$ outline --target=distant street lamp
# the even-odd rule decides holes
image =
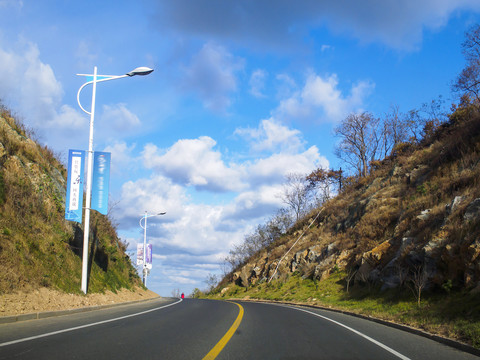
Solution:
[[[139,75],[148,75],[154,70],[146,67],[139,67],[124,75],[97,75],[97,68],[95,65],[94,70],[94,74],[76,74],[80,76],[86,76],[88,81],[79,88],[77,95],[77,101],[80,108],[86,113],[90,115],[89,145],[88,152],[86,188],[85,220],[84,233],[82,267],[82,272],[81,289],[86,295],[87,291],[87,277],[88,263],[89,225],[90,217],[91,195],[92,170],[93,148],[93,132],[95,107],[96,89],[96,83],[101,82]],[[84,109],[80,102],[80,93],[85,86],[90,84],[93,84],[91,108],[90,112]]]
[[[143,272],[142,270],[143,276],[143,284],[146,288],[147,282],[147,274],[146,253],[146,240],[147,222],[147,218],[157,216],[165,215],[167,213],[165,212],[150,215],[149,216],[146,210],[144,216],[140,219],[139,223],[140,225],[144,230],[143,252]],[[144,220],[144,226],[142,226],[142,220]]]

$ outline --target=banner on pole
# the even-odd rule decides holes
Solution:
[[[93,170],[92,191],[92,203],[91,208],[105,215],[107,214],[108,210],[109,187],[111,154],[107,152],[94,152],[94,166]]]
[[[143,244],[144,243],[140,244],[141,243],[137,244],[137,266],[139,265],[143,265]]]
[[[65,219],[71,221],[75,221],[82,224],[83,196],[84,163],[85,161],[85,151],[81,150],[69,150],[67,181],[67,188],[65,212]]]
[[[147,244],[146,251],[146,264],[148,269],[151,269],[152,267],[152,244]]]

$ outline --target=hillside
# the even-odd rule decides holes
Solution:
[[[453,112],[448,121],[416,146],[406,144],[385,160],[378,162],[367,177],[356,178],[337,195],[299,221],[285,234],[247,260],[223,279],[213,293],[215,297],[243,297],[296,301],[340,308],[411,324],[480,346],[480,302],[478,298],[480,291],[480,115],[474,107],[470,106]]]
[[[0,110],[0,274],[0,295],[21,291],[47,287],[61,292],[80,293],[81,269],[81,252],[83,241],[82,228],[75,223],[64,221],[66,182],[66,170],[49,149],[38,144],[29,137],[29,131],[3,106]],[[131,289],[141,286],[141,282],[125,251],[127,247],[118,237],[112,222],[104,216],[94,212],[91,221],[91,229],[94,239],[90,244],[89,283],[89,292],[115,291],[122,288]]]

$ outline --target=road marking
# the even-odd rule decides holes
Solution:
[[[374,339],[350,327],[339,322],[319,314],[310,311],[295,307],[280,305],[278,306],[286,307],[300,311],[302,311],[312,315],[316,316],[340,326],[360,336],[373,343],[403,360],[412,360],[407,357],[393,349]]]
[[[10,345],[24,342],[37,339],[51,336],[81,329],[103,324],[112,322],[124,319],[141,315],[162,309],[175,305],[183,301],[180,298],[177,302],[166,305],[152,309],[120,317],[93,323],[65,329],[43,334],[11,341],[3,343],[0,343],[0,347],[2,347]]]
[[[241,322],[243,317],[244,311],[243,307],[240,304],[232,302],[239,307],[239,313],[234,323],[227,332],[202,360],[214,360],[219,354],[223,349],[234,334],[239,326]]]

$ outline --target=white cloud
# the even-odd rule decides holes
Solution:
[[[329,164],[327,159],[319,154],[318,148],[315,146],[311,146],[310,148],[303,152],[295,154],[281,153],[274,154],[267,158],[258,159],[248,167],[249,181],[251,185],[270,184],[278,184],[284,182],[285,176],[289,173],[296,173],[307,174],[321,166],[327,169]]]
[[[165,246],[176,249],[187,251],[191,254],[203,255],[206,254],[215,254],[229,249],[236,242],[240,241],[243,237],[242,229],[237,228],[235,232],[218,231],[216,227],[222,222],[223,206],[202,204],[185,203],[182,208],[181,215],[177,221],[170,223],[166,223],[156,234],[165,236],[164,240],[158,240]]]
[[[198,93],[206,108],[218,111],[225,111],[229,106],[231,102],[230,98],[231,94],[237,90],[237,83],[236,72],[243,69],[243,60],[235,57],[222,47],[211,43],[206,43],[202,48],[192,59],[191,64],[184,69],[185,77],[184,86],[188,89]]]
[[[251,149],[255,152],[261,152],[265,151],[276,152],[274,151],[292,153],[303,149],[304,142],[300,135],[300,131],[295,129],[291,129],[277,122],[274,118],[270,118],[261,121],[257,129],[245,128],[239,128],[235,130],[235,134],[245,137],[250,143]]]
[[[222,219],[222,223],[218,225],[227,225],[232,226],[232,224],[223,224],[223,222],[228,222],[231,220],[238,223],[237,225],[244,234],[246,233],[245,228],[252,224],[252,220],[257,223],[259,218],[260,219],[272,214],[277,210],[283,206],[283,205],[278,195],[282,189],[276,182],[272,185],[264,185],[256,187],[254,190],[243,192],[236,198],[234,202],[226,206]]]
[[[263,93],[263,92],[265,88],[265,81],[267,76],[267,72],[265,70],[257,69],[252,74],[249,81],[250,91],[250,92],[253,96],[259,98],[263,98],[267,96]]]
[[[178,140],[170,149],[161,155],[159,149],[153,144],[146,145],[143,154],[144,163],[146,167],[154,169],[169,177],[178,183],[189,186],[193,186],[200,190],[208,190],[217,192],[230,191],[237,191],[243,188],[244,186],[239,179],[239,169],[234,167],[229,167],[223,162],[221,153],[213,149],[217,142],[208,136],[203,136],[196,139],[186,139]]]
[[[2,79],[0,86],[0,92],[2,97],[14,102],[18,102],[19,107],[23,109],[30,120],[37,124],[47,121],[55,117],[55,109],[59,104],[63,91],[61,85],[56,79],[51,67],[40,60],[38,47],[34,44],[21,41],[17,45],[20,53],[15,52],[10,50],[0,49],[0,76]]]
[[[165,215],[152,218],[148,220],[148,232],[149,240],[155,247],[173,249],[177,252],[189,252],[192,261],[208,254],[211,262],[218,258],[214,255],[228,250],[234,242],[239,241],[243,237],[242,228],[237,228],[235,233],[216,230],[222,220],[224,209],[222,205],[213,205],[194,203],[186,194],[185,188],[174,184],[170,180],[160,176],[155,176],[149,179],[142,179],[125,183],[122,188],[122,201],[115,210],[115,215],[120,227],[124,231],[131,229],[140,229],[139,221],[146,209],[150,214],[166,211]]]
[[[368,81],[361,81],[352,86],[348,95],[344,95],[339,88],[338,76],[334,74],[324,78],[318,75],[312,73],[307,77],[303,90],[294,92],[289,98],[282,100],[278,108],[272,113],[279,118],[296,119],[312,119],[316,121],[321,121],[336,122],[341,120],[349,113],[362,107],[364,99],[369,95],[375,85]]]
[[[180,284],[196,284],[197,282],[197,280],[192,280],[193,274],[188,274],[188,277],[183,276],[173,275],[169,276],[169,279],[174,282]]]
[[[78,64],[79,68],[93,68],[94,64],[98,57],[98,56],[92,53],[91,52],[90,48],[86,41],[82,40],[81,40],[78,45],[75,55],[78,60]]]
[[[126,142],[121,141],[119,142],[115,142],[105,147],[103,151],[112,153],[111,164],[111,173],[116,174],[123,174],[127,171],[129,171],[138,166],[138,165],[141,160],[134,157],[133,152],[136,147],[136,144],[127,145]]]
[[[329,50],[333,48],[332,47],[331,45],[323,44],[321,47],[321,52],[324,52]]]
[[[110,134],[112,130],[118,133],[123,135],[128,134],[132,132],[138,131],[139,127],[141,123],[138,117],[129,110],[127,109],[125,104],[120,103],[113,106],[111,105],[103,105],[102,124],[104,127],[108,127]]]
[[[280,208],[282,204],[278,196],[287,173],[295,172],[307,174],[319,166],[328,167],[328,161],[320,155],[317,146],[312,146],[305,150],[299,131],[288,128],[270,119],[262,121],[257,129],[244,130],[244,135],[259,143],[257,147],[270,150],[272,154],[266,157],[227,165],[222,161],[220,152],[214,149],[216,141],[209,137],[179,140],[169,148],[162,151],[152,144],[145,146],[142,155],[144,164],[154,170],[154,175],[149,179],[142,179],[125,183],[122,188],[122,202],[119,214],[122,226],[126,228],[137,226],[139,216],[146,208],[150,212],[167,211],[167,215],[161,219],[161,226],[148,231],[157,245],[201,255],[206,253],[217,254],[224,252],[243,239],[247,229],[257,224]],[[188,187],[215,192],[228,190],[235,194],[229,201],[218,204],[202,203],[186,195]],[[285,147],[277,142],[290,142],[291,146]],[[119,151],[126,150],[124,144],[119,144]]]
[[[162,216],[160,221],[175,221],[181,217],[183,205],[188,199],[184,188],[178,185],[174,184],[167,178],[160,176],[152,176],[152,177],[124,183],[122,187],[121,201],[114,210],[115,217],[123,229],[129,229],[138,227],[139,220],[146,211],[153,214],[167,211],[167,215]]]
[[[51,66],[41,61],[38,47],[34,44],[21,39],[15,45],[15,49],[7,49],[0,47],[0,93],[0,97],[11,109],[21,109],[20,115],[28,126],[33,127],[41,140],[48,133],[48,145],[56,149],[64,149],[67,143],[73,146],[78,146],[74,140],[79,138],[79,131],[86,133],[88,129],[88,119],[69,105],[61,105],[63,94],[62,85],[56,78]]]
[[[277,88],[277,98],[280,99],[284,99],[292,96],[298,89],[298,87],[295,81],[290,75],[283,73],[281,74],[277,74],[276,77],[277,83],[278,81]]]

